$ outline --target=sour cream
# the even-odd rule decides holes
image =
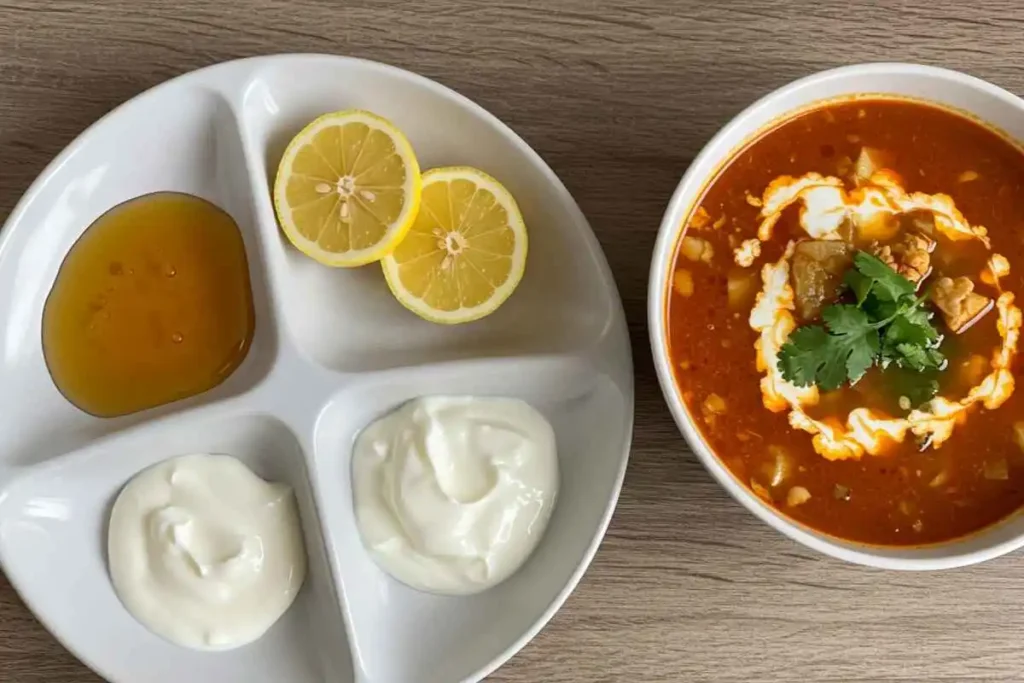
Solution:
[[[554,431],[545,418],[527,403],[511,398],[425,397],[411,401],[365,428],[356,440],[353,457],[353,479],[356,516],[362,539],[379,566],[397,579],[417,589],[437,593],[462,595],[478,593],[499,583],[515,572],[533,552],[550,518],[558,486],[558,469]]]
[[[264,481],[231,456],[195,454],[173,458],[139,473],[125,486],[113,506],[108,531],[109,569],[116,593],[129,612],[150,630],[176,644],[199,650],[226,650],[246,644],[262,636],[291,605],[305,577],[306,557],[293,492],[289,486]]]

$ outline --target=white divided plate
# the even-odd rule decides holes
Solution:
[[[436,83],[400,70],[365,61],[325,56],[277,56],[226,63],[177,78],[128,102],[86,131],[47,168],[9,218],[0,238],[0,560],[9,579],[42,622],[74,653],[111,682],[142,681],[440,683],[480,679],[521,648],[560,607],[591,559],[613,511],[624,473],[632,433],[633,385],[629,342],[621,304],[606,262],[584,217],[557,177],[519,137],[480,107]],[[109,208],[132,197],[160,190],[182,191],[208,199],[228,211],[240,226],[248,253],[256,313],[256,336],[246,361],[222,386],[194,398],[122,418],[100,419],[81,413],[62,397],[47,374],[41,348],[41,309],[64,255],[87,226]],[[277,228],[268,187],[286,141],[320,113],[352,107],[370,109],[392,120],[409,135],[424,168],[464,164],[480,167],[502,181],[518,199],[531,235],[525,278],[512,298],[490,318],[462,326],[438,326],[418,319],[392,299],[378,265],[339,271],[321,266],[289,247]],[[350,453],[354,437],[368,422],[413,397],[426,394],[470,394],[520,397],[544,413],[556,430],[562,481],[556,506],[545,536],[528,562],[509,581],[474,597],[443,597],[419,593],[389,578],[369,559],[357,535],[350,488]],[[295,604],[261,640],[232,652],[212,653],[184,650],[151,634],[122,608],[107,577],[104,530],[117,492],[136,472],[165,458],[194,451],[237,455],[265,479],[289,482],[296,490],[309,558],[309,576]]]

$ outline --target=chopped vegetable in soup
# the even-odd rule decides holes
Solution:
[[[681,394],[710,446],[737,479],[778,511],[819,531],[853,541],[886,545],[916,545],[950,540],[983,529],[1022,508],[1024,496],[1024,390],[1016,391],[1024,270],[1024,154],[1017,146],[973,120],[931,105],[906,100],[864,99],[831,104],[782,122],[740,151],[710,184],[680,238],[668,302],[669,352]]]

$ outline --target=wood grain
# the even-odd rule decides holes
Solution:
[[[1023,678],[1024,564],[1014,555],[976,568],[937,574],[908,575],[867,570],[819,557],[773,532],[735,504],[700,467],[679,435],[663,403],[649,356],[644,309],[649,257],[664,206],[683,170],[713,132],[753,99],[794,78],[834,65],[863,61],[909,60],[958,68],[1024,94],[1024,7],[1013,1],[842,2],[627,0],[497,3],[478,0],[323,2],[308,0],[176,0],[0,0],[0,214],[6,214],[45,164],[85,126],[120,102],[173,75],[224,60],[263,53],[317,51],[361,56],[407,67],[457,89],[504,119],[541,153],[573,192],[605,248],[625,302],[634,345],[637,395],[635,444],[624,490],[606,541],[576,593],[538,638],[491,678],[502,683],[545,681],[551,683],[706,681],[1009,681]],[[0,682],[84,683],[99,680],[62,649],[29,614],[6,582],[0,582]]]

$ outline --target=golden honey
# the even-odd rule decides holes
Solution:
[[[160,191],[118,205],[96,220],[72,247],[61,266],[43,311],[42,342],[47,367],[58,389],[71,403],[91,414],[103,417],[124,415],[199,394],[220,384],[243,362],[254,333],[254,315],[247,260],[241,233],[232,218],[217,206],[192,195]]]

